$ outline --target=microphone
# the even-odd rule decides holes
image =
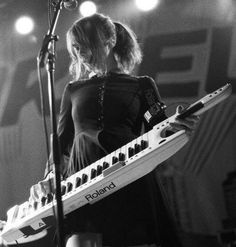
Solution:
[[[76,0],[65,0],[63,1],[64,7],[64,8],[68,10],[72,10],[76,8],[77,8],[78,4],[78,1]]]

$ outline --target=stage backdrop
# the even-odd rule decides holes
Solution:
[[[218,6],[209,4],[206,0],[200,4],[196,1],[188,1],[192,4],[183,2],[182,4],[171,4],[167,7],[163,6],[155,11],[147,14],[134,13],[125,11],[125,7],[109,6],[104,7],[101,11],[119,20],[127,22],[136,32],[144,52],[144,58],[136,74],[146,74],[156,79],[163,99],[168,106],[167,113],[173,114],[177,105],[191,103],[229,82],[233,85],[233,95],[222,104],[211,110],[202,116],[198,127],[187,146],[163,164],[162,169],[157,172],[165,186],[167,193],[181,229],[190,232],[215,235],[223,228],[222,221],[229,217],[226,209],[222,184],[228,173],[236,170],[236,156],[235,152],[236,142],[236,48],[236,34],[234,18],[234,12],[219,12]],[[0,62],[0,197],[1,204],[0,211],[0,218],[5,219],[7,210],[12,206],[23,202],[28,199],[30,186],[37,182],[43,175],[47,155],[40,103],[40,94],[37,77],[36,64],[37,53],[40,48],[43,36],[47,30],[46,16],[41,19],[38,28],[38,33],[29,37],[20,37],[13,33],[7,20],[1,25]],[[60,98],[64,85],[69,80],[68,71],[69,58],[65,48],[65,31],[77,14],[67,14],[60,19],[58,29],[60,39],[58,43],[57,51],[55,85],[56,105],[57,113],[60,102]],[[44,94],[47,98],[47,77],[44,70],[43,79],[45,90]],[[48,109],[46,109],[48,128],[50,133],[50,125],[48,115]]]

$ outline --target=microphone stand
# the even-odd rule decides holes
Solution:
[[[56,217],[57,233],[58,247],[64,247],[65,245],[63,220],[64,220],[62,199],[61,192],[61,185],[60,162],[60,150],[59,139],[57,133],[57,128],[55,108],[54,82],[55,64],[55,42],[58,41],[58,36],[54,35],[55,30],[56,26],[62,6],[63,0],[59,0],[55,8],[55,12],[50,26],[47,35],[45,35],[42,46],[37,58],[40,67],[42,68],[46,65],[47,72],[48,78],[48,91],[50,114],[50,119],[52,132],[50,138],[51,150],[52,160],[54,165],[55,179],[56,210]]]

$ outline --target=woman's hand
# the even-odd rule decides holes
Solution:
[[[55,188],[54,185],[54,174],[50,173],[49,173],[45,179],[41,181],[40,181],[36,184],[31,187],[30,192],[29,203],[33,205],[35,201],[36,202],[41,202],[42,198],[45,197],[50,194],[54,193]]]
[[[174,122],[170,122],[170,124],[171,130],[175,132],[181,130],[185,130],[188,135],[191,136],[196,128],[198,124],[200,118],[199,117],[199,116],[192,115],[182,119],[178,118],[178,115],[175,119]],[[180,114],[183,109],[183,107],[182,106],[178,106],[175,113]]]
[[[6,224],[6,221],[1,221],[0,219],[0,234],[2,230],[3,231],[4,228]],[[0,246],[4,247],[5,245],[7,247],[8,246],[5,241],[4,241],[2,237],[0,237]]]
[[[3,230],[6,224],[6,221],[4,221],[0,220],[0,232]]]

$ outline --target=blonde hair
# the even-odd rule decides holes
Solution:
[[[75,80],[87,77],[91,72],[101,74],[107,72],[105,62],[107,54],[104,47],[108,47],[113,50],[116,60],[123,70],[130,72],[134,67],[136,63],[140,63],[142,58],[141,51],[134,33],[126,26],[118,22],[113,22],[109,17],[102,14],[96,14],[76,20],[67,33],[67,48],[71,58],[70,71]]]
[[[115,46],[113,49],[113,51],[119,64],[121,65],[123,70],[129,73],[130,72],[134,69],[135,65],[141,63],[142,59],[142,53],[139,45],[137,41],[137,38],[134,32],[126,25],[119,22],[114,22],[116,29],[117,41]]]
[[[113,23],[110,18],[105,16],[101,14],[96,14],[77,20],[67,32],[67,48],[71,57],[70,72],[74,75],[75,79],[86,77],[88,73],[93,72],[98,73],[104,70],[104,60],[106,59],[104,49],[105,45],[115,46],[116,40],[116,36],[115,27]]]

